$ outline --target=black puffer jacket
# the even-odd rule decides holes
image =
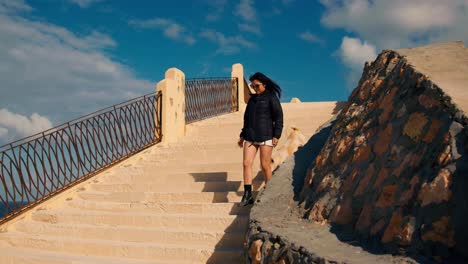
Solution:
[[[253,94],[249,100],[244,115],[244,125],[240,137],[244,138],[245,140],[259,142],[272,139],[274,137],[280,139],[283,127],[283,114],[281,105],[277,96],[268,90],[265,90],[261,95]]]

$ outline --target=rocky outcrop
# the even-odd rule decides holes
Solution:
[[[465,114],[468,109],[468,94],[465,89],[468,82],[468,51],[461,42],[440,44],[413,49],[393,51],[383,51],[373,63],[366,63],[361,80],[331,124],[320,130],[305,145],[278,167],[266,189],[260,193],[250,214],[249,230],[247,234],[247,261],[251,263],[443,263],[466,263],[468,258],[466,247],[468,243],[468,228],[465,223],[468,218],[468,120]]]
[[[383,248],[387,252],[401,254],[433,256],[436,260],[446,258],[456,253],[467,257],[468,229],[465,223],[468,219],[468,120],[462,109],[428,76],[416,70],[409,60],[398,52],[386,50],[382,52],[372,64],[366,64],[358,86],[349,97],[348,104],[339,115],[327,141],[306,175],[301,196],[301,207],[304,217],[319,223],[330,223],[335,229],[352,235],[371,249]],[[462,46],[462,53],[467,50]]]
[[[295,182],[302,181],[307,169],[307,164],[311,162],[323,146],[331,130],[330,123],[321,128],[307,143],[284,162],[275,170],[273,177],[264,190],[257,196],[255,204],[250,213],[249,229],[246,235],[246,263],[314,263],[318,264],[327,263],[409,263],[417,263],[413,259],[402,257],[397,257],[387,254],[372,254],[362,250],[359,246],[341,241],[330,229],[328,225],[322,225],[302,218],[299,214],[294,197],[294,190],[291,185],[295,186]]]

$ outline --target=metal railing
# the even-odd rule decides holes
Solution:
[[[238,111],[238,82],[237,78],[232,78],[215,78],[193,79],[186,80],[185,99],[186,105],[185,118],[187,124],[190,123],[223,114]]]
[[[0,224],[24,211],[64,190],[81,182],[136,153],[161,141],[162,135],[161,122],[162,100],[162,93],[158,92],[139,97],[98,111],[66,123],[38,134],[22,139],[0,147]]]

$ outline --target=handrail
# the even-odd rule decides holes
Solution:
[[[195,78],[186,80],[186,92],[185,96],[186,108],[185,115],[187,124],[230,112],[237,111],[238,107],[238,85],[237,78],[225,77],[221,77],[217,78]]]
[[[162,135],[161,123],[162,97],[161,91],[138,97],[94,112],[47,130],[0,147],[0,224],[39,203],[63,191],[142,150],[161,141]]]
[[[123,105],[136,100],[147,97],[147,96],[154,95],[154,92],[145,95],[134,98],[102,109],[96,111],[77,118],[73,119],[70,121],[61,124],[43,131],[37,133],[20,139],[14,141],[0,146],[0,151],[2,151],[2,147],[3,148],[14,145],[18,142],[27,140],[28,139],[46,134],[51,131],[56,130],[57,130],[61,127],[70,125],[70,124],[94,115],[101,112],[118,108],[121,105]]]

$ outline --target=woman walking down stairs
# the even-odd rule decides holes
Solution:
[[[190,124],[186,136],[180,142],[169,145],[159,144],[131,157],[118,165],[62,193],[0,227],[0,263],[244,263],[244,241],[249,219],[250,206],[238,207],[242,194],[242,150],[234,143],[238,135],[238,129],[242,123],[242,111]],[[331,117],[335,103],[302,103],[298,104],[284,104],[285,119],[300,127],[306,136],[310,137],[318,126]],[[254,173],[253,190],[258,191],[262,186],[263,179],[260,174]],[[254,166],[254,172],[260,171],[258,161]]]

